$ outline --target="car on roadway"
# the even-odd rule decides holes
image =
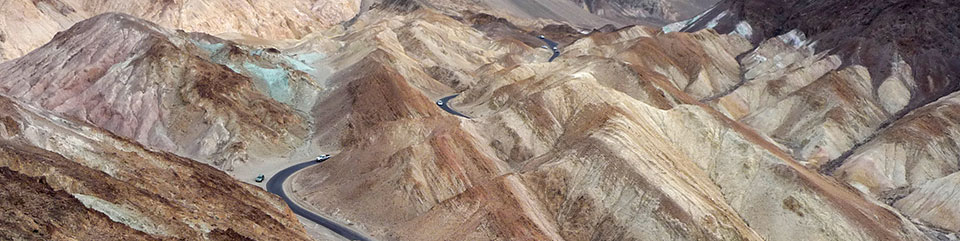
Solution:
[[[328,160],[331,156],[329,154],[326,154],[318,156],[315,159],[316,162],[322,162]]]
[[[435,103],[439,106],[443,106],[444,104],[443,100],[439,100]]]
[[[263,182],[263,181],[265,177],[263,174],[258,175],[255,179],[255,182],[259,182],[257,183]]]
[[[545,36],[543,35],[539,35],[538,38],[541,39],[545,39]]]
[[[552,49],[553,51],[557,52],[558,50],[557,46],[553,46]]]

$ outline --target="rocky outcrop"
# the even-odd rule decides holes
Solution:
[[[707,9],[717,2],[712,0],[572,0],[592,13],[612,19],[616,19],[625,22],[632,22],[636,21],[648,23],[658,26],[691,18]]]
[[[114,12],[129,14],[154,22],[164,27],[217,34],[238,33],[240,38],[279,40],[300,38],[310,33],[351,18],[360,10],[360,0],[313,1],[309,0],[281,1],[244,1],[240,2],[220,0],[200,1],[160,1],[144,0],[130,1],[126,0],[106,1],[66,0],[15,0],[5,2],[0,10],[0,32],[9,33],[0,44],[0,61],[11,59],[21,56],[47,42],[59,31],[65,30],[77,22],[103,13]],[[265,41],[254,40],[261,43]]]
[[[685,30],[712,28],[722,33],[750,33],[748,38],[756,44],[776,36],[796,46],[807,45],[821,52],[825,51],[839,56],[845,65],[861,65],[867,68],[874,82],[870,83],[871,88],[879,88],[883,80],[896,77],[903,72],[901,62],[907,65],[906,74],[919,81],[906,85],[912,95],[909,99],[909,107],[915,108],[960,89],[957,81],[948,76],[957,76],[960,66],[953,59],[960,54],[956,46],[960,41],[960,30],[953,23],[960,21],[953,12],[960,8],[960,4],[952,1],[902,1],[898,0],[862,2],[841,0],[808,2],[798,1],[771,1],[725,0],[689,24]],[[883,95],[876,99],[897,99]]]
[[[700,102],[725,96],[743,85],[738,57],[751,50],[749,40],[735,35],[721,35],[713,31],[660,35],[656,29],[637,27],[592,35],[569,44],[557,60],[545,63],[547,52],[509,40],[524,28],[499,19],[485,18],[463,19],[476,29],[426,8],[403,14],[374,10],[362,16],[342,34],[330,39],[346,44],[329,58],[345,65],[334,75],[339,84],[319,103],[342,103],[349,106],[337,109],[322,104],[324,112],[343,117],[339,135],[340,154],[325,163],[295,175],[293,188],[314,207],[355,224],[379,238],[420,240],[521,238],[532,237],[543,240],[625,239],[730,240],[814,240],[834,238],[848,240],[925,240],[918,226],[887,205],[874,202],[826,176],[806,168],[769,137]],[[431,101],[455,90],[464,91],[449,104],[473,118],[464,120],[440,111]]]
[[[223,169],[232,170],[233,165],[242,165],[250,157],[228,158],[223,149],[238,147],[234,152],[252,149],[257,153],[282,153],[299,145],[307,135],[307,122],[302,115],[291,109],[290,93],[309,85],[310,78],[292,78],[285,69],[269,69],[250,61],[224,65],[216,64],[203,47],[221,46],[228,56],[246,56],[239,47],[228,43],[208,43],[204,39],[196,40],[182,32],[174,32],[124,14],[105,14],[82,22],[60,34],[50,43],[21,58],[0,64],[0,92],[49,110],[99,126],[123,137],[132,139],[152,148],[210,162],[220,159],[230,159],[217,164]],[[248,75],[237,74],[232,68],[240,70]],[[278,101],[287,101],[289,106]]]
[[[900,209],[907,215],[954,232],[960,231],[959,220],[955,218],[960,211],[955,209],[949,204],[957,201],[958,178],[960,165],[956,160],[960,157],[960,152],[956,143],[956,125],[958,121],[957,94],[953,94],[929,105],[914,111],[881,132],[869,142],[854,150],[852,155],[835,171],[834,175],[869,194]]]
[[[870,2],[868,14],[845,9],[852,22],[802,21],[770,15],[778,12],[801,19],[827,5],[803,2],[770,8],[759,2],[728,0],[690,21],[685,33],[639,26],[588,32],[549,20],[525,19],[540,14],[575,18],[579,13],[562,14],[569,5],[532,6],[546,1],[500,1],[499,7],[519,5],[532,16],[490,14],[491,8],[466,1],[380,1],[349,22],[275,47],[253,47],[205,34],[171,31],[124,14],[105,14],[80,23],[56,36],[54,41],[20,58],[0,64],[0,94],[12,98],[0,114],[0,168],[0,173],[17,185],[42,176],[47,184],[34,186],[37,198],[83,204],[70,213],[93,216],[88,224],[150,238],[187,239],[303,239],[303,233],[279,201],[248,185],[237,184],[217,170],[174,154],[210,163],[222,169],[243,168],[251,160],[271,161],[317,150],[337,150],[331,159],[295,174],[289,187],[296,201],[382,240],[514,239],[557,240],[917,240],[949,237],[958,228],[953,209],[943,207],[957,201],[954,125],[953,66],[942,62],[954,58],[951,48],[915,43],[925,36],[944,37],[934,43],[952,44],[951,28],[932,34],[914,34],[900,25],[884,27],[872,23],[895,23],[893,15],[922,10],[932,14],[922,25],[943,24],[953,3]],[[560,42],[560,57],[548,62],[554,51],[540,48],[538,33]],[[437,107],[436,98],[460,94],[445,103],[472,118],[460,118]],[[11,216],[36,219],[45,215],[42,208]],[[10,235],[32,235],[33,226],[18,225]],[[873,11],[882,5],[901,8]],[[942,55],[928,54],[942,47]]]
[[[0,96],[0,118],[3,126],[0,130],[0,176],[3,180],[0,190],[3,206],[4,224],[0,229],[4,237],[48,240],[105,238],[149,240],[158,239],[216,240],[223,235],[260,240],[308,240],[307,236],[295,216],[279,199],[254,186],[240,183],[225,173],[207,165],[168,153],[150,151],[141,145],[96,127]]]
[[[70,239],[94,239],[98,238],[119,239],[126,238],[144,240],[156,239],[146,234],[132,228],[110,220],[108,216],[86,207],[82,203],[65,191],[55,190],[43,179],[27,176],[11,170],[7,167],[0,167],[0,188],[0,203],[5,207],[2,227],[0,233],[3,237],[17,240]],[[14,207],[20,208],[16,211],[5,209]]]
[[[103,13],[114,12],[129,14],[154,22],[164,27],[213,34],[260,45],[286,45],[287,41],[280,40],[299,39],[339,23],[352,20],[360,13],[371,8],[387,7],[407,12],[425,4],[436,9],[441,9],[452,15],[460,15],[464,11],[491,14],[506,17],[515,22],[543,25],[564,23],[588,30],[607,25],[626,26],[636,24],[661,25],[687,18],[705,9],[716,0],[594,1],[549,0],[522,1],[518,0],[442,0],[409,1],[405,0],[299,0],[278,2],[257,0],[238,3],[222,0],[184,1],[149,1],[145,0],[129,1],[46,0],[40,1],[16,0],[5,3],[0,11],[4,15],[0,20],[0,61],[12,59],[23,55],[45,43],[57,32],[68,28],[77,22]],[[17,23],[30,22],[30,27]]]
[[[743,70],[743,84],[735,90],[712,101],[719,110],[767,134],[809,167],[834,176],[861,191],[867,196],[895,207],[911,218],[939,229],[957,232],[956,210],[939,206],[956,198],[951,195],[956,187],[951,176],[958,170],[951,133],[956,119],[951,113],[958,85],[957,44],[960,31],[953,25],[958,20],[952,13],[960,8],[955,1],[875,1],[867,3],[852,1],[750,1],[727,0],[689,22],[685,30],[712,28],[720,32],[741,35],[758,44],[757,49],[738,58]]]

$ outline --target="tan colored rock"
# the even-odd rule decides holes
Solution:
[[[924,240],[923,235],[912,223],[882,203],[876,203],[800,164],[770,139],[696,100],[731,89],[740,80],[736,55],[748,49],[740,36],[723,36],[710,31],[653,36],[640,27],[580,41],[554,62],[501,60],[519,54],[536,54],[536,48],[475,48],[490,40],[425,8],[398,15],[376,9],[367,13],[335,40],[344,42],[346,47],[330,57],[332,63],[345,63],[332,78],[340,82],[320,103],[349,103],[345,109],[323,104],[319,108],[342,118],[338,142],[343,151],[330,161],[295,175],[293,188],[315,208],[350,222],[380,238],[441,240],[456,237],[487,239],[526,237],[569,240],[598,239],[759,240],[829,239],[860,240]],[[451,68],[470,66],[457,73],[470,77],[464,93],[449,104],[474,118],[456,118],[436,107],[432,100],[453,92],[451,87],[426,72],[433,67]],[[840,87],[862,83],[863,71],[853,68],[829,81],[844,83]],[[459,32],[434,39],[425,33]],[[328,121],[331,128],[341,121]]]
[[[853,152],[833,174],[864,192],[901,209],[906,215],[948,230],[957,231],[956,221],[957,210],[952,209],[947,203],[955,202],[956,196],[952,190],[956,189],[956,174],[960,167],[956,161],[960,148],[955,144],[958,134],[955,128],[957,124],[958,98],[956,93],[914,111],[881,132],[874,138]]]
[[[740,119],[745,123],[770,136],[793,151],[793,155],[806,160],[824,151],[831,161],[838,157],[846,150],[852,148],[858,143],[868,138],[890,116],[872,97],[871,79],[866,69],[860,66],[853,66],[821,76],[814,82],[780,100],[777,104],[757,111]]]
[[[829,71],[835,70],[840,66],[841,62],[837,56],[824,56],[824,54],[816,54],[811,46],[796,47],[786,42],[781,38],[771,38],[761,43],[754,51],[743,56],[740,60],[742,67],[741,82],[738,88],[724,95],[718,95],[716,99],[716,107],[737,120],[762,108],[775,107],[779,101],[803,87],[809,85]]]
[[[137,143],[72,118],[65,117],[0,96],[0,121],[0,173],[5,191],[1,192],[4,201],[15,202],[2,207],[7,225],[0,226],[0,233],[5,237],[29,239],[87,239],[92,238],[217,240],[219,236],[265,240],[309,240],[296,218],[280,199],[257,187],[239,182],[225,173],[205,164],[164,152],[154,152]],[[24,178],[33,184],[24,184]]]
[[[957,215],[960,211],[955,204],[960,200],[960,195],[957,190],[960,185],[960,174],[955,172],[947,176],[932,181],[920,186],[912,193],[906,196],[893,204],[909,216],[948,230],[954,232],[960,231],[960,226],[956,225],[960,222]]]
[[[297,39],[325,27],[353,18],[360,9],[360,0],[324,0],[266,1],[262,0],[237,2],[221,0],[201,1],[157,1],[143,0],[129,1],[47,0],[37,1],[13,0],[5,1],[0,10],[0,32],[5,33],[4,41],[0,41],[0,61],[12,59],[23,55],[47,42],[59,31],[65,30],[75,23],[102,13],[115,12],[124,13],[146,19],[165,27],[214,34],[237,33],[241,36],[249,36],[269,40]]]
[[[5,123],[0,136],[77,160],[77,164],[123,181],[165,191],[182,182],[154,183],[156,177],[179,178],[148,166],[161,162],[147,148],[172,151],[228,169],[243,160],[317,150],[338,150],[332,159],[296,174],[292,179],[293,199],[382,240],[510,239],[569,240],[926,240],[933,227],[954,228],[954,217],[935,208],[955,201],[952,159],[953,132],[953,98],[947,98],[885,128],[887,121],[908,110],[924,85],[905,72],[921,66],[892,65],[893,75],[881,78],[871,74],[871,67],[842,62],[842,56],[818,53],[799,30],[761,41],[752,51],[751,39],[705,30],[692,33],[666,33],[645,27],[632,27],[582,38],[562,26],[532,28],[538,23],[514,25],[507,20],[477,14],[461,19],[446,7],[418,1],[395,0],[378,3],[349,23],[308,35],[302,40],[277,43],[278,48],[257,48],[198,33],[174,32],[125,15],[104,15],[97,21],[84,21],[39,50],[0,65],[8,78],[0,77],[0,91],[28,104],[25,111],[74,130],[87,125],[49,117],[61,114],[111,131],[47,131],[46,125],[22,129]],[[194,216],[160,205],[158,215],[126,207],[65,177],[50,185],[70,192],[86,208],[114,218],[134,230],[161,236],[170,232],[192,234],[212,224],[229,228],[209,234],[229,238],[231,225],[252,225]],[[547,63],[550,52],[527,40],[539,32],[564,38],[561,57]],[[45,172],[48,164],[13,160],[6,165],[26,175],[74,176]],[[277,224],[239,235],[257,237],[255,232],[281,230],[291,238],[303,234],[278,217]],[[443,111],[433,101],[457,92],[462,94],[447,104],[473,118],[462,118]],[[99,157],[116,147],[150,160],[127,164],[125,158]],[[243,201],[273,217],[286,212],[276,199],[272,209],[255,198]],[[77,36],[114,36],[115,44]],[[148,177],[133,180],[129,175],[131,165]],[[133,139],[147,147],[118,143],[124,137]],[[155,221],[168,216],[187,218],[181,222]],[[203,203],[207,197],[183,196],[186,201]],[[274,42],[249,36],[240,42]],[[815,170],[832,171],[842,183]],[[263,198],[262,191],[236,195]],[[924,158],[905,160],[913,153],[924,153]],[[886,146],[904,147],[886,153]],[[216,205],[202,212],[222,211]],[[181,183],[204,186],[188,179]]]
[[[90,123],[158,150],[166,151],[208,162],[220,162],[217,166],[227,170],[250,161],[244,154],[222,152],[229,147],[241,152],[251,148],[251,154],[284,153],[300,145],[307,136],[307,123],[303,116],[279,101],[288,101],[282,97],[303,88],[317,88],[305,82],[313,82],[311,78],[296,78],[296,72],[256,62],[239,60],[240,64],[228,63],[232,68],[215,63],[203,49],[203,40],[196,40],[184,33],[167,30],[151,23],[121,14],[105,14],[83,22],[60,34],[53,42],[21,58],[0,64],[0,92],[46,109]],[[228,56],[249,56],[242,49],[230,43],[218,43]],[[246,71],[267,71],[275,80],[262,79]],[[231,68],[244,69],[247,76],[236,73]],[[286,76],[272,76],[275,71]]]

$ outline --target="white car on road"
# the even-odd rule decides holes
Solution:
[[[324,154],[326,155],[321,155],[315,158],[315,161],[318,162],[322,162],[329,159],[330,157],[330,155],[328,154]]]
[[[443,100],[439,100],[435,103],[439,106],[443,106],[444,104]]]

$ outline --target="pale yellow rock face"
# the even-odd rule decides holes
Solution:
[[[823,201],[822,196],[840,195],[852,199],[861,198],[855,194],[835,186],[825,179],[804,169],[770,148],[771,144],[756,139],[747,131],[722,124],[717,115],[708,114],[698,107],[680,106],[665,112],[646,105],[629,98],[612,98],[622,93],[601,91],[605,88],[590,87],[590,79],[550,80],[549,76],[543,82],[560,81],[565,84],[549,90],[530,101],[546,104],[543,111],[536,105],[524,105],[512,115],[527,116],[521,119],[537,119],[530,113],[550,113],[565,128],[586,128],[586,140],[568,139],[579,135],[571,130],[560,131],[559,142],[545,145],[560,148],[532,154],[535,158],[524,166],[531,177],[536,186],[545,189],[541,197],[547,205],[565,204],[551,209],[564,211],[555,215],[572,218],[559,220],[561,226],[570,229],[600,225],[600,229],[628,237],[632,235],[629,230],[671,230],[662,224],[637,221],[664,218],[662,213],[641,210],[662,210],[665,200],[672,200],[690,215],[720,219],[724,212],[734,211],[750,225],[752,231],[735,231],[738,224],[719,221],[718,226],[700,224],[694,226],[717,228],[696,231],[697,239],[751,239],[750,232],[756,232],[769,240],[815,240],[836,238],[869,240],[872,234],[853,232],[860,224],[838,216],[822,215],[853,207]],[[632,225],[620,232],[610,231],[620,229],[576,213],[593,212],[606,213],[606,208],[640,210],[622,217]],[[580,239],[609,233],[580,230],[566,232],[568,239]],[[503,120],[508,123],[530,123],[526,128],[545,131],[556,125],[539,126],[530,121]],[[671,198],[668,194],[699,193],[709,203],[698,203],[697,198],[688,196]],[[612,103],[615,117],[604,117],[604,103]],[[802,220],[812,217],[834,225],[820,226]],[[720,209],[699,214],[688,209],[700,210],[705,207],[715,207]],[[807,182],[824,189],[813,191],[808,186],[796,184]],[[611,118],[600,124],[595,133],[590,127],[606,118]],[[656,200],[662,204],[649,204],[643,199],[652,197]],[[566,193],[567,199],[556,197],[555,192]],[[634,175],[641,177],[632,181],[621,179]],[[696,181],[709,175],[711,182]],[[861,209],[875,205],[861,202]],[[643,190],[648,185],[658,191]],[[874,211],[887,212],[881,208],[875,207]],[[540,139],[550,140],[555,137],[546,136]],[[693,192],[686,187],[692,187],[699,191]],[[517,126],[516,133],[525,128]],[[624,211],[607,214],[615,216]],[[723,191],[709,191],[712,187]],[[551,171],[566,166],[562,171]],[[626,208],[617,205],[627,205],[634,208]]]
[[[910,66],[901,61],[892,65],[892,74],[882,81],[875,81],[865,67],[856,65],[840,68],[842,64],[839,57],[815,50],[815,44],[795,44],[797,34],[789,33],[782,36],[765,40],[753,51],[744,55],[740,60],[743,70],[742,81],[735,90],[713,99],[708,99],[709,103],[729,117],[736,119],[766,134],[810,168],[818,168],[840,157],[848,150],[865,141],[908,103],[916,86],[911,77]],[[873,82],[880,82],[879,86],[874,86]]]
[[[763,41],[756,50],[744,55],[740,60],[744,70],[744,83],[737,89],[711,102],[717,110],[765,134],[808,168],[817,169],[836,177],[860,191],[867,197],[896,208],[911,220],[957,232],[957,210],[940,205],[956,201],[954,177],[949,177],[958,170],[955,131],[956,96],[952,95],[915,110],[906,109],[918,88],[913,75],[913,68],[897,55],[891,61],[888,77],[876,81],[865,67],[857,65],[843,67],[839,57],[814,50],[815,43],[796,44],[795,36],[783,36]],[[903,114],[907,116],[891,123],[890,119],[896,119]]]
[[[743,66],[742,82],[741,86],[727,95],[717,98],[717,107],[733,118],[739,119],[750,113],[766,107],[775,106],[779,100],[803,87],[808,85],[827,72],[838,68],[841,60],[835,56],[825,56],[821,54],[815,54],[813,48],[797,48],[786,43],[777,38],[772,38],[765,41],[755,50],[742,57],[741,62]]]
[[[877,96],[884,96],[880,100],[884,110],[890,113],[896,113],[902,111],[910,101],[911,95],[910,90],[918,88],[916,82],[913,78],[911,66],[899,58],[897,61],[893,62],[890,70],[891,74],[890,76],[883,80],[877,90]]]
[[[0,46],[0,62],[19,57],[49,41],[57,31],[63,30],[71,26],[75,23],[92,16],[85,13],[73,11],[60,11],[54,6],[44,1],[35,5],[30,1],[4,1],[0,10]]]
[[[769,135],[794,151],[794,155],[806,160],[822,150],[830,160],[841,155],[843,151],[853,147],[857,142],[868,137],[888,115],[878,104],[871,100],[872,88],[868,85],[871,81],[869,75],[864,67],[855,66],[825,75],[805,88],[801,89],[779,101],[776,105],[765,108],[743,118],[743,122]]]
[[[957,114],[960,109],[960,103],[957,95],[953,94],[926,106],[915,110],[883,131],[876,137],[856,150],[833,174],[864,192],[892,205],[903,211],[907,215],[952,231],[960,230],[957,217],[960,212],[951,204],[959,201],[955,191],[960,187],[957,182],[957,173],[960,168],[960,163],[956,162],[960,148],[955,144],[960,135],[956,130]]]
[[[614,59],[637,65],[650,66],[655,75],[662,75],[677,88],[698,99],[707,99],[731,90],[740,82],[739,67],[735,61],[726,61],[750,49],[750,44],[745,39],[732,35],[720,35],[711,30],[688,34],[663,34],[647,27],[635,26],[611,33],[602,33],[578,40],[565,49],[565,55],[581,56],[600,56]]]
[[[59,31],[64,30],[79,21],[105,12],[120,12],[146,19],[168,28],[213,34],[241,33],[238,37],[250,37],[267,40],[298,39],[308,34],[354,17],[360,9],[360,0],[316,0],[269,1],[265,0],[243,1],[213,0],[194,1],[176,0],[169,1],[135,0],[96,1],[82,0],[49,0],[41,1],[11,0],[4,1],[0,10],[0,57],[0,61],[11,59],[21,56],[47,42]]]
[[[955,172],[947,176],[934,180],[920,186],[912,193],[900,200],[894,203],[894,206],[901,210],[905,214],[954,232],[960,231],[960,215],[960,208],[957,204],[960,200],[960,192],[957,191],[960,186],[960,174]]]
[[[918,90],[917,80],[913,79],[914,69],[897,54],[890,62],[889,75],[883,79],[875,79],[865,67],[857,65],[843,67],[840,58],[815,49],[816,44],[803,39],[802,35],[788,34],[765,40],[753,51],[739,59],[744,71],[742,85],[737,89],[710,102],[717,110],[767,135],[795,158],[802,160],[803,165],[832,175],[861,191],[867,197],[897,208],[910,218],[919,222],[953,231],[957,231],[956,210],[938,205],[957,201],[953,191],[957,187],[949,176],[957,171],[954,114],[956,98],[952,95],[915,110],[907,109]],[[903,114],[907,116],[891,124]]]

